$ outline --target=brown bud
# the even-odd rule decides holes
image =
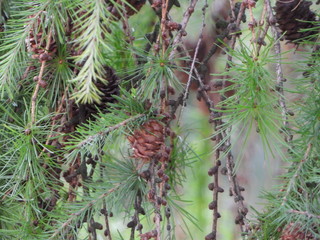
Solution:
[[[52,60],[52,58],[49,54],[45,53],[41,53],[43,54],[40,54],[39,59],[41,61],[47,61]]]
[[[218,187],[217,190],[217,192],[221,192],[220,193],[224,192],[224,189],[220,187]]]
[[[137,230],[140,231],[143,229],[143,226],[140,222],[137,226]]]
[[[221,172],[222,175],[227,175],[227,168],[226,167],[222,167],[220,172]]]
[[[212,201],[209,205],[210,206],[208,206],[210,210],[213,210],[215,207],[216,209],[217,203],[216,201]]]
[[[42,80],[38,81],[39,86],[43,88],[46,88],[48,84],[46,81]]]
[[[209,234],[205,236],[205,240],[215,240],[216,238],[215,239],[216,235],[216,232],[214,231]]]
[[[136,220],[131,220],[133,221],[130,221],[127,225],[128,228],[135,228],[137,224]]]
[[[217,173],[218,169],[218,166],[213,166],[215,167],[210,168],[208,172],[208,175],[211,176],[212,176]]]
[[[103,229],[103,225],[98,222],[94,222],[91,224],[92,228],[96,229],[101,230]]]

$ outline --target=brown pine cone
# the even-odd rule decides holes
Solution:
[[[99,90],[102,94],[100,95],[101,99],[100,103],[86,104],[80,105],[84,108],[85,112],[85,116],[86,120],[91,118],[93,114],[97,114],[99,111],[103,113],[109,112],[108,111],[108,105],[109,103],[113,103],[116,101],[113,95],[119,95],[119,79],[112,68],[108,66],[104,66],[105,73],[104,78],[106,82],[97,81],[95,84]]]
[[[145,4],[146,0],[129,0],[125,1],[128,3],[122,3],[122,1],[121,0],[117,0],[117,2],[119,5],[123,5],[127,15],[129,17],[140,11],[140,10],[143,6]],[[121,15],[119,11],[116,7],[115,8],[112,2],[108,0],[106,0],[106,2],[109,6],[108,9],[115,18],[117,20],[118,20],[122,17],[120,16],[125,14],[122,13]]]
[[[141,159],[145,161],[149,161],[159,153],[164,145],[164,137],[163,133],[164,131],[164,127],[159,121],[155,120],[150,120],[143,124],[139,129],[135,130],[133,135],[127,137],[134,151],[133,156],[135,158]]]
[[[290,223],[282,230],[281,239],[282,240],[316,240],[316,239],[311,232],[306,232],[302,231],[301,226],[298,224],[294,223]]]
[[[32,57],[34,58],[38,58],[41,60],[40,58],[44,56],[44,53],[47,57],[48,58],[44,60],[50,60],[55,54],[57,50],[56,42],[53,36],[51,36],[50,41],[49,47],[47,50],[46,47],[48,39],[48,29],[44,27],[44,23],[40,20],[42,19],[41,14],[46,14],[43,12],[34,20],[30,20],[35,22],[34,23],[34,24],[30,30],[28,35],[25,41],[26,43],[27,49],[28,51],[33,53]],[[29,15],[31,16],[27,17],[31,19],[35,17],[34,15]],[[44,52],[47,51],[47,54]]]
[[[279,27],[284,35],[285,39],[291,42],[297,42],[301,39],[316,33],[315,31],[309,31],[301,32],[301,30],[310,28],[314,27],[314,23],[306,22],[304,21],[316,21],[316,16],[314,12],[310,10],[310,5],[312,5],[312,1],[298,0],[277,0],[275,8],[276,15],[276,19]]]

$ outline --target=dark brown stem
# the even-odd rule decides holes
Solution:
[[[49,239],[54,239],[60,232],[63,229],[71,224],[73,220],[74,220],[84,212],[92,206],[98,201],[106,197],[115,191],[119,188],[121,184],[117,184],[116,186],[109,190],[105,193],[101,194],[100,196],[95,199],[91,201],[77,212],[70,215],[72,216],[66,221],[58,228],[55,231],[51,236]]]
[[[103,203],[103,213],[105,220],[106,229],[107,237],[110,240],[112,240],[111,232],[110,231],[109,220],[108,211],[106,206],[106,202],[104,198]]]
[[[189,91],[191,85],[193,74],[192,74],[195,67],[195,65],[199,49],[201,42],[203,39],[203,34],[205,26],[205,22],[206,10],[208,6],[207,2],[206,0],[205,5],[202,9],[202,25],[200,34],[198,40],[193,58],[190,69],[187,83],[182,102],[182,106],[181,111],[179,117],[183,116],[182,115],[185,104],[188,97]]]
[[[186,32],[185,30],[191,16],[198,1],[199,0],[191,0],[189,7],[188,7],[183,16],[183,19],[181,23],[181,28],[180,30],[174,39],[172,45],[174,48],[171,52],[169,57],[170,61],[174,56],[178,46],[181,41],[182,37],[183,36],[184,36]]]
[[[303,215],[307,216],[309,218],[315,218],[320,219],[320,216],[319,215],[315,215],[306,211],[300,211],[292,209],[288,210],[289,213],[291,213]]]
[[[39,90],[40,86],[41,81],[42,83],[42,78],[43,76],[46,63],[47,60],[42,60],[41,65],[40,71],[38,77],[37,83],[34,90],[31,100],[31,123],[32,125],[35,123],[36,119],[35,115],[36,111],[36,103]],[[50,29],[48,34],[46,47],[45,52],[46,55],[50,46],[52,34],[52,29]]]

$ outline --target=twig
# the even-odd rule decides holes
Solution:
[[[177,49],[178,45],[181,41],[182,36],[184,36],[186,32],[185,30],[191,16],[198,1],[199,0],[191,0],[189,7],[188,7],[183,16],[183,19],[181,23],[181,28],[180,30],[174,39],[173,42],[172,47],[173,45],[173,49],[171,52],[169,56],[169,60],[173,59],[174,56]]]
[[[75,148],[78,149],[84,146],[84,145],[89,143],[99,136],[102,136],[107,134],[123,126],[124,126],[130,122],[138,119],[145,116],[145,114],[139,114],[135,116],[134,116],[119,123],[111,127],[108,127],[106,130],[98,132],[99,133],[90,136],[84,140],[79,143]]]
[[[104,210],[103,214],[105,218],[106,230],[106,231],[108,235],[108,239],[111,240],[112,240],[111,231],[110,233],[109,219],[108,212],[106,206],[106,202],[104,198],[103,203],[103,210]]]
[[[208,239],[212,239],[214,240],[216,239],[217,227],[217,222],[220,215],[218,212],[218,193],[222,191],[218,184],[219,183],[218,174],[218,169],[221,164],[220,160],[218,160],[220,157],[220,149],[216,149],[216,161],[214,169],[215,168],[213,175],[214,177],[213,200],[212,205],[213,203],[213,217],[212,232],[208,235],[207,236]],[[216,119],[216,117],[219,113],[214,110],[214,104],[209,95],[207,92],[208,88],[203,82],[200,74],[196,67],[193,72],[195,75],[199,85],[199,90],[198,88],[199,93],[204,101],[205,101],[207,107],[210,114],[210,120],[209,118],[210,125],[211,123],[215,129],[220,124],[221,120],[220,119]],[[219,143],[222,138],[219,134],[218,137],[214,140],[216,140],[216,144],[220,144]],[[183,45],[185,53],[186,54],[190,57],[190,56],[188,52],[185,48]]]
[[[52,128],[51,126],[49,137],[48,135],[45,145],[45,146],[49,145],[49,143],[52,137],[56,136],[55,135],[53,132],[53,131],[56,126],[56,121],[58,121],[54,118],[51,124]],[[61,99],[61,101],[58,107],[56,114],[60,114],[63,108],[64,103],[68,89],[69,86],[67,86],[63,95]],[[38,157],[40,160],[40,158],[45,151],[48,151],[52,153],[48,148],[44,147]]]
[[[232,50],[233,49],[235,48],[236,39],[238,35],[236,33],[239,29],[240,24],[242,19],[242,17],[245,11],[245,4],[243,1],[240,6],[240,9],[238,14],[235,19],[236,23],[230,22],[229,26],[228,27],[230,30],[230,34],[232,34],[231,40],[230,44]],[[232,56],[233,55],[229,54],[228,55],[227,61],[228,60],[227,64],[227,68],[229,68],[230,67],[229,62],[233,61],[232,60]],[[233,7],[232,4],[231,7]],[[235,12],[232,10],[231,10],[231,11]]]
[[[229,35],[229,31],[227,27],[219,36],[218,34],[213,45],[209,51],[207,55],[203,60],[201,64],[202,65],[204,66],[207,65],[210,59],[216,52],[221,45],[222,47],[223,42],[223,38],[224,39]],[[202,73],[203,75],[205,74],[203,73]]]
[[[166,22],[168,11],[168,0],[162,0],[162,7],[161,26],[161,33],[160,31],[162,38],[161,37],[162,45],[162,54],[165,55],[166,49],[167,48],[166,43],[166,38],[168,30],[166,28]],[[162,87],[161,91],[166,94],[162,94],[161,101],[161,108],[160,112],[162,113],[166,112],[166,110],[167,106],[165,97],[167,94],[166,95],[167,89],[167,82],[165,76],[163,76],[161,82],[162,80]]]
[[[311,213],[310,213],[307,211],[302,211],[291,209],[287,211],[290,213],[293,213],[298,214],[305,215],[309,218],[315,218],[320,219],[320,216],[319,215],[315,215]]]
[[[230,132],[232,131],[232,126],[231,126],[221,132],[221,135],[225,135],[227,139],[224,144],[225,146],[222,151],[227,152],[226,161],[226,166],[228,179],[231,186],[230,190],[238,209],[238,215],[236,216],[235,223],[240,225],[241,232],[249,232],[249,226],[245,222],[246,217],[248,210],[244,204],[244,199],[241,193],[239,182],[237,176],[234,171],[234,167],[235,165],[233,156],[231,150],[231,136]],[[242,17],[245,12],[247,2],[243,1],[240,6],[239,12],[235,20],[234,18],[235,23],[230,22],[228,27],[233,34],[231,39],[230,48],[234,50],[236,42],[237,36],[236,31],[240,31],[240,25]],[[232,60],[232,54],[228,54],[227,62],[225,68],[228,72],[231,66],[230,64]],[[218,128],[222,123],[221,118],[217,124]],[[226,81],[224,81],[222,88],[226,88]],[[235,12],[231,4],[231,11]],[[252,14],[251,17],[254,19],[251,21],[255,21]],[[244,230],[243,225],[246,225]],[[249,7],[250,11],[252,9]],[[217,151],[220,149],[218,147]]]
[[[31,124],[33,125],[35,122],[36,103],[38,94],[44,71],[46,62],[48,60],[42,60],[40,71],[38,77],[37,83],[32,96],[31,103]],[[50,46],[52,33],[52,29],[50,29],[47,40],[46,48],[45,50],[45,54],[47,54]]]
[[[201,42],[203,38],[203,32],[206,25],[205,22],[206,10],[208,6],[207,1],[205,1],[205,4],[203,8],[202,9],[202,25],[201,30],[198,41],[196,46],[195,51],[192,62],[191,67],[189,73],[188,79],[182,102],[182,107],[180,113],[179,118],[182,116],[184,107],[189,94],[189,91],[191,84],[193,76],[193,71],[198,53]]]
[[[286,142],[290,142],[292,140],[292,136],[291,132],[289,128],[288,116],[288,112],[284,95],[283,86],[283,82],[286,81],[283,75],[282,67],[281,62],[281,48],[279,40],[279,34],[276,28],[276,20],[273,14],[270,0],[265,0],[265,4],[267,5],[268,21],[271,27],[271,30],[275,40],[274,48],[276,55],[276,71],[277,75],[276,86],[276,91],[278,92],[279,96],[279,105],[280,105],[283,124],[285,128],[285,134],[284,138]]]
[[[234,161],[231,152],[229,152],[227,156],[226,163],[227,173],[229,181],[231,185],[230,189],[233,196],[234,196],[234,200],[238,206],[238,216],[236,217],[236,221],[239,225],[242,232],[248,232],[249,226],[244,221],[246,218],[246,214],[248,213],[248,209],[245,207],[244,203],[244,199],[241,193],[241,188],[239,184],[238,179],[235,173],[234,172]],[[245,225],[245,229],[243,229],[243,225]]]
[[[257,50],[257,57],[259,56],[260,50],[262,45],[265,45],[264,38],[265,40],[265,36],[266,36],[270,25],[269,24],[267,20],[267,22],[264,30],[262,27],[264,25],[265,21],[266,14],[267,8],[266,4],[264,4],[263,11],[261,15],[261,17],[259,23],[260,27],[258,32],[258,36],[257,45],[258,43]]]
[[[106,197],[110,194],[118,189],[121,185],[122,184],[117,184],[116,186],[109,190],[105,193],[102,194],[95,199],[91,201],[78,211],[78,212],[71,214],[72,217],[71,217],[66,221],[53,233],[49,239],[52,239],[59,234],[60,231],[66,227],[76,218],[83,212],[87,210],[87,209],[91,207],[97,202],[102,199]]]

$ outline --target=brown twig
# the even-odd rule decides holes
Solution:
[[[289,213],[291,213],[303,215],[307,216],[309,218],[315,218],[320,219],[320,216],[319,215],[315,215],[311,213],[310,213],[307,211],[300,211],[292,209],[288,210]]]
[[[134,116],[119,123],[111,127],[108,127],[106,130],[102,131],[99,132],[95,134],[90,136],[86,139],[82,141],[78,144],[77,143],[76,149],[78,149],[84,146],[84,145],[89,143],[99,136],[107,135],[109,133],[123,126],[124,126],[130,122],[136,120],[145,116],[145,114],[139,114],[135,116]]]
[[[102,194],[95,199],[91,201],[78,211],[78,212],[71,214],[71,217],[66,221],[57,229],[55,231],[51,236],[49,239],[52,239],[58,235],[60,231],[66,227],[75,219],[79,216],[85,211],[89,208],[93,206],[96,202],[106,197],[110,194],[117,190],[121,185],[122,184],[117,184],[116,186],[109,190],[105,193]]]
[[[105,218],[106,232],[109,240],[112,240],[111,232],[110,231],[109,220],[109,216],[106,206],[106,202],[104,198],[103,203],[103,214]]]
[[[264,4],[263,9],[263,11],[260,18],[259,25],[260,27],[258,32],[257,49],[257,57],[259,56],[260,50],[262,45],[266,45],[266,42],[265,44],[264,40],[267,34],[269,28],[269,24],[266,20],[266,25],[264,30],[262,26],[265,24],[265,20],[267,8],[266,4]]]
[[[41,60],[41,66],[40,71],[38,77],[37,83],[34,90],[31,100],[31,123],[32,125],[35,123],[36,119],[35,115],[36,109],[36,103],[39,90],[42,79],[44,73],[45,65],[47,61],[48,60]],[[46,45],[45,54],[47,54],[50,46],[52,33],[52,29],[50,29],[48,36]]]
[[[199,0],[191,0],[189,7],[188,7],[183,16],[183,19],[181,23],[181,28],[180,30],[174,39],[173,42],[172,46],[174,47],[169,56],[169,60],[173,59],[179,43],[181,42],[182,36],[185,36],[186,32],[185,30],[191,16],[198,1]]]
[[[182,102],[182,106],[179,117],[179,120],[182,115],[185,104],[189,94],[189,91],[193,77],[193,70],[194,70],[197,57],[200,45],[203,39],[203,35],[204,29],[206,25],[205,22],[206,10],[208,6],[207,2],[206,0],[204,6],[202,9],[202,25],[200,33],[193,58],[190,69],[187,83]]]

